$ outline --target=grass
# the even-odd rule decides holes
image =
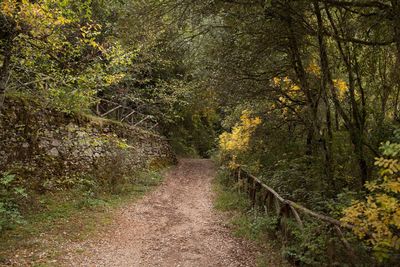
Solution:
[[[213,187],[216,197],[214,203],[214,207],[218,210],[226,213],[228,218],[228,223],[235,236],[253,241],[259,246],[261,251],[265,251],[257,260],[257,266],[261,267],[274,266],[292,266],[283,260],[279,247],[269,233],[274,229],[276,222],[275,218],[265,216],[259,212],[252,209],[248,197],[244,194],[238,192],[235,185],[224,171],[220,171],[214,180]]]
[[[9,230],[5,231],[1,237],[0,248],[0,266],[3,264],[10,264],[9,259],[13,258],[17,255],[30,265],[35,266],[57,266],[57,259],[63,252],[63,246],[69,243],[84,240],[90,237],[94,237],[104,227],[110,224],[113,220],[113,211],[125,204],[138,199],[147,192],[159,185],[162,180],[162,174],[152,171],[136,173],[136,183],[125,185],[122,191],[118,194],[103,193],[95,197],[91,197],[83,191],[73,190],[37,196],[37,200],[41,205],[41,209],[24,216],[25,222]]]

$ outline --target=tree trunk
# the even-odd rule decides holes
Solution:
[[[294,28],[292,15],[290,12],[290,6],[287,7],[288,12],[287,16],[283,18],[286,24],[289,33],[288,37],[289,43],[289,54],[294,72],[295,72],[298,79],[301,87],[305,94],[307,99],[307,111],[306,126],[308,127],[307,131],[306,148],[306,155],[310,156],[314,154],[315,135],[319,133],[318,113],[319,97],[311,88],[307,78],[307,74],[305,70],[304,65],[302,61],[300,49],[298,40],[298,36],[296,36],[296,31]]]
[[[360,183],[360,187],[362,188],[368,180],[368,166],[365,158],[364,151],[364,144],[362,138],[362,133],[359,132],[358,129],[352,129],[350,132],[350,137],[352,142],[354,146],[354,150],[356,155],[360,171],[361,180]]]
[[[398,0],[393,0],[391,1],[392,5],[393,29],[394,33],[394,39],[396,46],[397,51],[396,60],[396,65],[392,74],[392,76],[397,86],[397,91],[394,109],[395,119],[400,120],[398,101],[400,88],[400,18],[399,14],[400,10],[400,4]]]
[[[1,67],[0,76],[0,114],[4,104],[5,94],[7,87],[7,83],[9,78],[10,72],[11,61],[12,51],[12,38],[11,36],[5,41],[4,50],[4,56],[3,63]]]
[[[350,53],[346,54],[342,42],[338,40],[336,40],[340,54],[344,62],[348,72],[349,82],[350,104],[351,112],[348,116],[341,105],[336,93],[330,72],[328,66],[328,59],[326,51],[322,50],[321,56],[323,57],[324,61],[322,68],[325,73],[326,78],[329,85],[333,101],[337,110],[343,119],[349,132],[351,141],[354,146],[354,152],[358,161],[360,172],[360,178],[361,188],[368,179],[368,168],[365,157],[364,150],[364,137],[365,115],[365,100],[363,95],[362,98],[362,108],[361,113],[358,106],[355,95],[355,82],[362,83],[359,76],[354,77],[354,72],[352,60]],[[338,30],[330,13],[328,7],[326,7],[327,16],[336,35],[338,35]],[[361,94],[363,94],[363,88],[359,84]],[[357,73],[357,61],[356,63],[356,75]]]
[[[328,58],[327,54],[326,47],[323,36],[323,23],[319,5],[317,1],[313,2],[315,14],[316,14],[318,25],[318,39],[322,74],[321,89],[321,93],[324,105],[324,108],[321,113],[325,115],[325,125],[321,132],[321,138],[324,155],[325,162],[324,162],[327,181],[331,188],[330,189],[334,192],[336,187],[333,174],[334,170],[333,167],[332,144],[333,135],[332,130],[331,114],[330,105],[328,97],[328,86],[330,78],[330,74]]]

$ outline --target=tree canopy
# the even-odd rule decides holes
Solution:
[[[396,258],[400,244],[398,141],[398,126],[400,119],[400,2],[396,0],[211,0],[203,1],[181,0],[109,0],[62,0],[3,0],[1,4],[0,29],[0,94],[11,93],[28,94],[54,108],[69,112],[94,112],[100,97],[156,117],[160,124],[159,130],[170,138],[177,151],[187,154],[196,153],[202,156],[218,155],[221,164],[232,168],[243,166],[263,179],[287,197],[356,226],[354,231],[364,242],[359,251],[375,250],[377,259],[392,263]],[[290,252],[296,261],[312,264],[326,261],[322,248],[312,256],[305,256],[309,245],[304,239]]]

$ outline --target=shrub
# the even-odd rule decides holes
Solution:
[[[18,204],[22,198],[26,198],[27,196],[25,189],[17,185],[16,180],[16,176],[5,171],[0,179],[0,233],[5,229],[13,227],[15,224],[22,223],[23,219],[20,213]]]
[[[223,162],[226,158],[228,162],[228,167],[231,169],[236,169],[241,163],[243,157],[245,157],[247,150],[248,152],[251,137],[258,125],[261,124],[261,119],[258,117],[252,117],[250,111],[244,110],[240,118],[240,122],[233,127],[231,132],[225,132],[220,135],[219,140],[219,146],[221,153],[221,159]]]
[[[367,182],[365,186],[369,192],[365,200],[359,201],[354,201],[352,205],[344,210],[344,216],[341,221],[354,225],[353,232],[360,238],[373,247],[377,257],[382,260],[389,257],[392,252],[400,252],[400,176],[399,178],[400,166],[399,158],[400,152],[400,143],[392,143],[388,141],[381,146],[383,157],[376,158],[375,165],[380,168],[380,174],[379,178],[373,181]]]

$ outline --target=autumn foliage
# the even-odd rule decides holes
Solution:
[[[365,200],[359,201],[355,201],[351,206],[344,210],[344,216],[341,220],[354,226],[353,230],[356,235],[367,242],[372,245],[379,258],[388,257],[391,251],[399,251],[400,247],[400,164],[399,159],[400,147],[400,143],[392,143],[388,141],[381,146],[383,156],[376,159],[375,164],[379,169],[380,178],[366,183],[365,187],[368,189],[369,193]]]
[[[244,110],[240,118],[240,122],[233,127],[231,132],[225,132],[220,135],[219,140],[219,147],[221,151],[222,157],[229,158],[228,163],[229,168],[234,169],[240,166],[240,162],[238,162],[238,158],[244,155],[247,150],[248,152],[251,137],[254,132],[259,124],[261,124],[261,119],[258,117],[252,117],[250,111]]]

